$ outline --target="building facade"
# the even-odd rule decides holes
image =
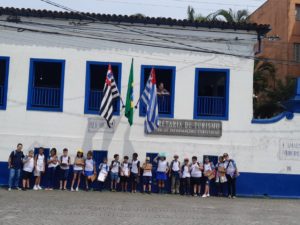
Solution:
[[[236,160],[241,174],[238,180],[238,195],[299,196],[300,150],[299,136],[300,115],[293,112],[287,112],[268,120],[253,120],[252,96],[253,86],[254,46],[257,42],[257,36],[264,36],[269,30],[268,26],[252,24],[202,23],[194,23],[163,18],[139,18],[123,16],[42,11],[26,9],[0,8],[0,48],[2,100],[0,115],[0,163],[1,171],[0,180],[3,185],[7,182],[7,158],[18,142],[23,143],[25,153],[30,149],[35,149],[41,146],[48,150],[52,147],[56,147],[61,155],[63,148],[67,147],[73,159],[78,148],[83,148],[85,152],[92,149],[96,157],[100,158],[107,155],[110,161],[116,152],[123,156],[137,152],[143,162],[147,154],[152,157],[158,153],[165,153],[170,161],[174,154],[178,154],[181,160],[186,157],[198,156],[200,162],[205,154],[214,158],[226,152]],[[134,61],[134,94],[136,103],[141,93],[151,69],[155,67],[158,83],[162,83],[170,95],[159,97],[158,102],[161,125],[169,129],[169,135],[160,134],[150,135],[144,133],[144,119],[145,111],[142,104],[134,113],[134,124],[130,127],[125,117],[121,101],[116,101],[114,105],[115,126],[111,128],[97,115],[101,100],[105,77],[109,63],[111,65],[121,96],[125,100],[129,73],[132,57]],[[294,183],[286,187],[283,183]],[[180,135],[170,134],[179,131]]]
[[[271,30],[267,36],[270,37],[263,40],[262,51],[258,56],[265,58],[272,59],[272,61],[275,65],[277,69],[277,76],[282,79],[288,76],[295,77],[300,77],[300,0],[268,0],[250,16],[250,21],[254,23],[270,24]],[[278,35],[279,39],[276,38]]]

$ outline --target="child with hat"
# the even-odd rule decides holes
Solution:
[[[75,190],[78,191],[79,191],[79,187],[81,179],[81,175],[82,175],[85,163],[84,160],[84,153],[82,149],[78,149],[77,152],[77,154],[74,160],[73,173],[73,177],[71,185],[71,191],[74,191],[74,184],[77,178],[77,184]]]

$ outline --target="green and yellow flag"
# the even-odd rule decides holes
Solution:
[[[130,127],[133,123],[134,104],[134,86],[133,66],[133,58],[132,61],[131,66],[128,83],[128,87],[126,99],[125,110],[125,115],[128,119],[128,121],[130,125]]]

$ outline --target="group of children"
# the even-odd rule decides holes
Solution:
[[[66,190],[71,165],[73,165],[73,170],[70,191],[79,191],[82,176],[85,180],[85,189],[89,190],[95,181],[100,182],[100,190],[103,189],[108,176],[110,176],[110,187],[112,192],[116,191],[119,186],[124,193],[130,189],[132,193],[136,193],[138,188],[139,183],[142,183],[142,192],[151,194],[151,190],[153,173],[155,174],[159,193],[166,193],[166,182],[170,177],[171,185],[171,194],[177,194],[199,196],[206,197],[210,197],[210,184],[214,180],[218,187],[218,193],[221,197],[225,195],[225,185],[228,184],[228,197],[235,198],[236,194],[235,185],[236,178],[239,174],[234,160],[230,159],[227,153],[219,157],[219,162],[215,165],[206,157],[204,163],[200,163],[194,155],[191,163],[186,157],[182,165],[177,154],[169,165],[164,155],[158,155],[153,161],[157,166],[156,171],[148,156],[142,165],[138,159],[138,154],[134,153],[130,163],[128,156],[124,156],[123,161],[119,162],[119,155],[115,154],[113,160],[109,164],[106,157],[99,166],[99,173],[97,173],[96,165],[92,151],[88,151],[86,158],[82,149],[78,150],[75,158],[72,164],[67,148],[63,149],[63,154],[58,158],[56,149],[52,148],[48,159],[45,158],[44,149],[40,147],[38,154],[34,156],[34,152],[31,149],[25,157],[20,149],[19,144],[16,150],[11,153],[9,160],[10,175],[9,184],[9,190],[11,190],[14,176],[20,173],[20,168],[22,168],[23,190],[30,188],[30,179],[33,174],[35,178],[33,190],[42,190],[40,184],[42,175],[45,174],[47,178],[45,190],[53,190],[57,179],[57,170],[59,167],[59,190]],[[204,190],[200,190],[204,183]],[[18,187],[18,181],[15,186]],[[21,161],[22,165],[18,165]]]

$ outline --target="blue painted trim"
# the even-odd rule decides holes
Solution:
[[[229,103],[230,83],[230,70],[228,69],[224,69],[206,68],[196,68],[195,71],[195,79],[194,98],[194,112],[193,117],[194,119],[211,120],[225,120],[225,121],[229,120]],[[198,84],[199,76],[199,72],[225,72],[226,76],[226,104],[225,115],[224,117],[212,116],[197,116],[197,106],[198,88],[199,90]]]
[[[256,124],[270,124],[275,123],[285,118],[289,120],[292,120],[294,118],[294,114],[295,113],[286,111],[274,117],[266,119],[252,119],[251,123]]]
[[[140,95],[143,93],[145,85],[144,82],[145,76],[149,76],[144,74],[146,68],[147,69],[152,69],[150,68],[159,69],[163,69],[168,70],[166,69],[172,70],[172,81],[171,85],[172,89],[170,93],[171,95],[171,113],[169,114],[159,114],[159,117],[164,118],[174,118],[175,99],[175,89],[176,71],[176,67],[174,66],[166,66],[148,65],[141,65],[141,71],[140,90]],[[139,107],[139,116],[141,117],[145,117],[145,113],[142,112],[142,107]]]
[[[119,68],[118,80],[117,85],[120,95],[121,93],[121,88],[122,70],[122,63],[116,62],[107,62],[91,61],[87,61],[86,64],[86,78],[85,93],[85,97],[84,114],[92,114],[97,115],[100,113],[92,110],[89,110],[88,107],[89,101],[90,83],[90,65],[105,65],[118,66]],[[118,98],[117,103],[117,111],[112,114],[118,116],[120,115],[120,101]]]
[[[38,111],[57,112],[63,112],[63,108],[64,90],[64,86],[65,66],[65,60],[61,59],[48,59],[36,58],[32,58],[30,59],[29,78],[28,88],[27,105],[27,110]],[[31,105],[32,94],[32,90],[34,83],[34,78],[35,70],[34,63],[36,62],[44,62],[57,63],[61,63],[62,66],[61,71],[61,78],[60,97],[60,107],[58,108],[52,108],[40,107],[36,107]]]
[[[7,99],[8,85],[9,69],[9,67],[10,57],[4,56],[0,56],[0,60],[4,60],[6,65],[5,75],[4,80],[4,90],[3,101],[3,105],[0,105],[0,110],[6,110],[7,104]]]

